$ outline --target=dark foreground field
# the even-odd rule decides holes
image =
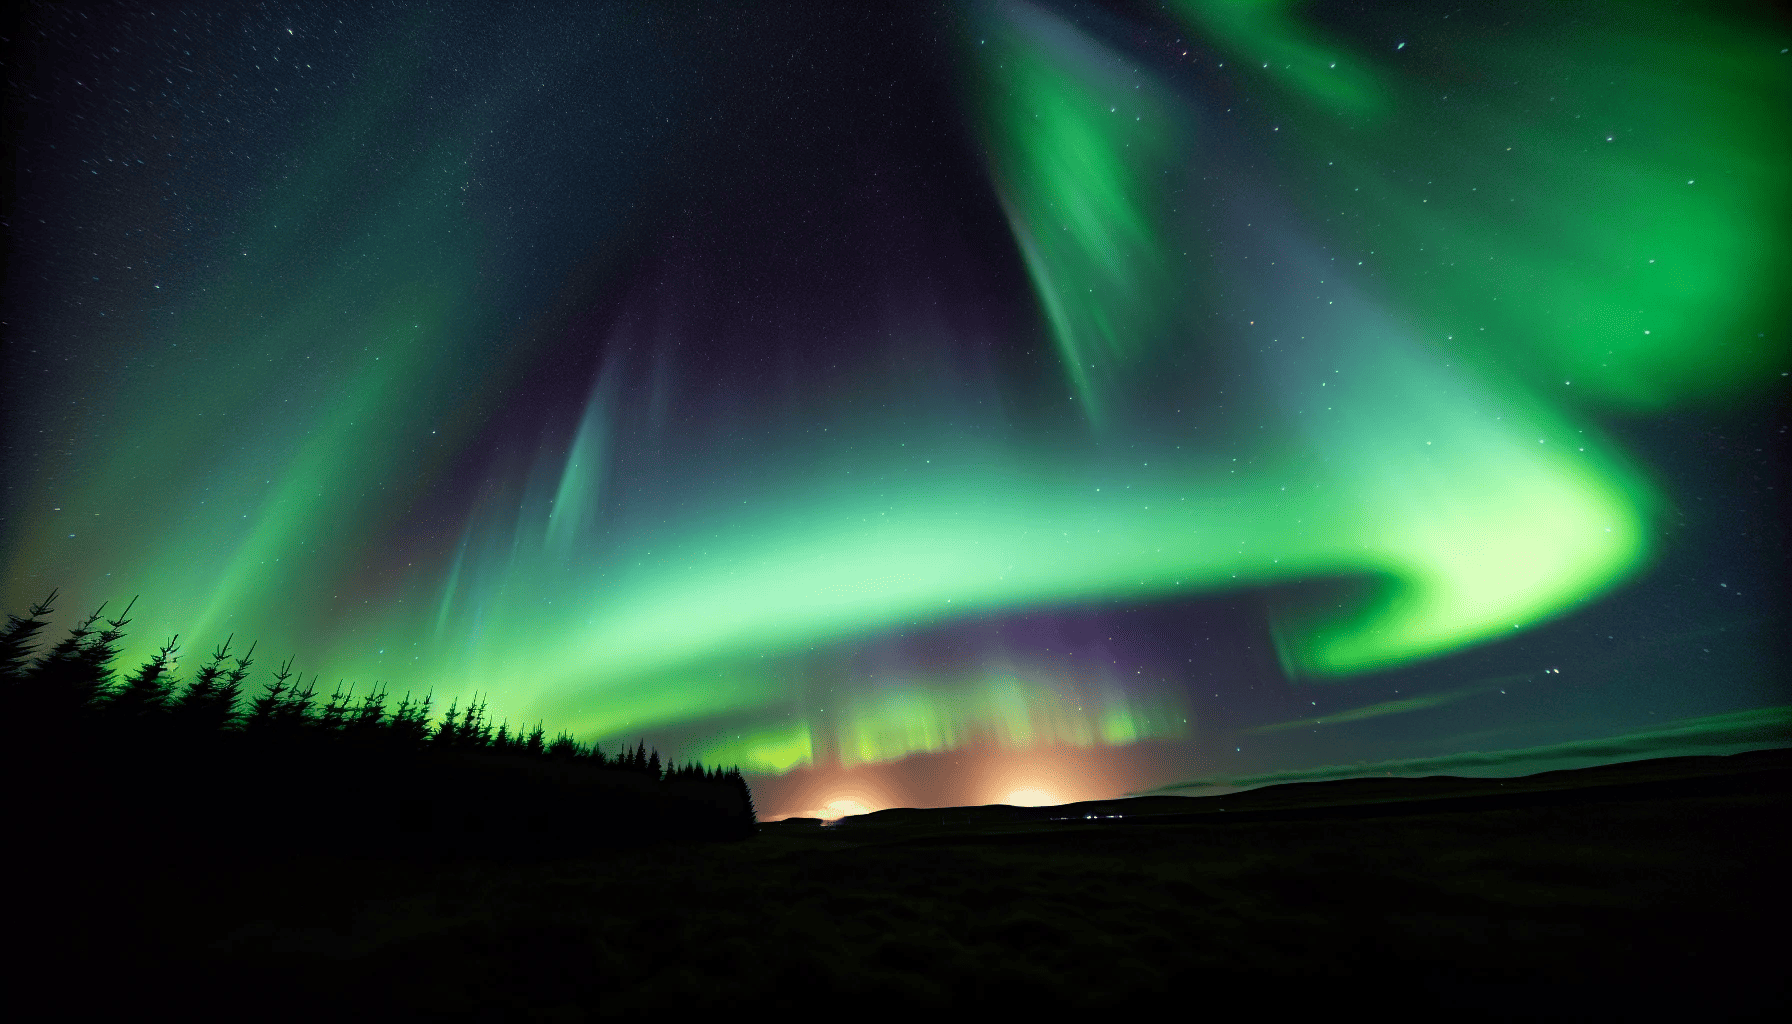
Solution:
[[[763,825],[757,838],[732,843],[670,844],[551,862],[410,864],[384,859],[233,855],[168,868],[130,843],[19,875],[28,955],[12,991],[34,1016],[174,1015],[243,1019],[433,1018],[579,1020],[589,1016],[715,1008],[750,1014],[781,1008],[845,1018],[951,1006],[1281,1016],[1296,1012],[1403,1018],[1729,1019],[1779,1016],[1787,1009],[1788,891],[1786,848],[1792,756],[1772,751],[1726,758],[1686,758],[1511,780],[1375,780],[1283,787],[1196,801],[1168,798],[1044,813],[989,809],[889,812],[826,829],[802,821]],[[1184,813],[1089,819],[1132,809]]]

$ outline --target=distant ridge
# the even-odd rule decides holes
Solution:
[[[1389,774],[1408,777],[1489,772],[1522,775],[1569,768],[1572,762],[1596,762],[1573,767],[1596,767],[1620,762],[1686,756],[1730,755],[1753,749],[1792,746],[1792,705],[1781,705],[1678,720],[1653,728],[1614,736],[1532,747],[1486,751],[1468,751],[1434,756],[1345,765],[1331,765],[1243,777],[1212,777],[1159,786],[1147,792],[1155,794],[1206,788],[1244,789],[1276,784],[1350,779]]]
[[[828,828],[843,831],[892,828],[948,828],[1067,823],[1168,823],[1206,819],[1230,821],[1290,817],[1358,816],[1484,809],[1505,805],[1657,798],[1779,786],[1792,782],[1792,749],[1778,748],[1727,755],[1698,755],[1641,760],[1507,778],[1467,778],[1454,776],[1365,778],[1289,783],[1215,796],[1146,795],[1042,807],[1019,807],[1001,804],[950,808],[893,808],[841,818]],[[821,828],[821,819],[798,818],[760,824],[763,830]]]

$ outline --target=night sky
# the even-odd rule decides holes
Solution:
[[[2,599],[15,614],[59,587],[56,627],[138,596],[124,655],[133,664],[178,632],[188,673],[227,636],[320,681],[486,701],[494,718],[744,768],[763,818],[887,807],[1051,802],[1357,774],[1497,774],[1789,743],[1787,431],[1792,419],[1792,29],[1772,5],[1173,2],[1126,4],[33,4],[8,31]]]

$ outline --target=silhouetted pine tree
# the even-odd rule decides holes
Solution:
[[[176,684],[169,665],[178,649],[178,634],[176,634],[134,674],[126,679],[122,686],[111,694],[108,703],[110,711],[118,718],[126,722],[137,723],[144,718],[159,715],[167,710]]]
[[[346,723],[354,687],[351,683],[346,694],[342,689],[344,680],[340,680],[320,713],[317,724],[323,730],[330,733],[341,733]]]
[[[66,721],[66,716],[88,705],[95,694],[95,674],[86,649],[94,635],[93,624],[98,621],[104,608],[104,604],[70,631],[69,635],[44,654],[27,672],[20,701],[23,713],[18,720],[35,721],[48,716],[57,721],[59,729]]]
[[[315,724],[312,719],[313,701],[317,676],[314,672],[312,682],[303,690],[299,690],[295,685],[286,692],[280,704],[275,711],[276,720],[283,730],[296,733],[305,727]]]
[[[215,702],[218,728],[226,730],[237,728],[240,724],[240,703],[243,683],[247,677],[249,668],[252,664],[252,655],[256,644],[252,642],[250,649],[236,660],[236,666],[220,679]]]
[[[413,702],[408,692],[400,702],[388,727],[388,734],[395,745],[402,749],[420,749],[431,739],[428,722],[429,712],[433,699],[433,692],[420,701]]]
[[[458,725],[459,713],[456,698],[445,713],[442,721],[438,726],[431,737],[432,745],[445,749],[453,746],[458,737]]]
[[[50,721],[46,742],[60,740],[80,709],[98,704],[106,709],[106,719],[140,731],[162,710],[191,740],[195,731],[218,733],[239,726],[258,743],[276,735],[376,737],[396,750],[479,749],[586,764],[638,773],[678,789],[661,793],[667,815],[686,809],[700,818],[721,806],[751,822],[757,815],[740,769],[707,768],[699,762],[674,763],[644,741],[607,757],[595,741],[588,749],[563,730],[547,743],[541,721],[526,735],[490,721],[486,700],[477,693],[463,710],[455,700],[438,726],[429,720],[433,694],[415,702],[408,693],[387,718],[387,690],[378,684],[356,703],[353,686],[340,681],[320,712],[313,706],[317,676],[301,691],[293,679],[291,658],[279,666],[266,690],[239,713],[255,647],[232,659],[232,634],[178,694],[174,671],[178,634],[121,684],[113,684],[113,665],[134,601],[96,632],[104,605],[70,631],[69,637],[32,662],[33,647],[56,593],[21,617],[11,615],[0,633],[0,678],[8,681],[18,721]],[[539,807],[552,788],[535,792],[531,773],[496,773],[491,785],[453,769],[446,775],[419,775],[415,779],[453,778],[473,781],[469,791],[503,801],[515,797],[520,808]],[[231,741],[201,755],[229,773],[247,764],[288,764],[298,748],[285,749],[273,762],[238,761],[251,748]],[[105,745],[93,745],[88,755],[102,772],[116,773],[124,762],[105,760]],[[351,758],[343,766],[359,772],[362,767],[350,752],[338,749],[336,755]],[[136,758],[151,749],[133,747],[128,756]],[[658,818],[677,831],[676,817]],[[320,805],[309,813],[334,814]],[[601,792],[604,779],[592,779]]]
[[[455,745],[467,749],[484,749],[489,746],[491,735],[491,726],[486,716],[486,705],[482,700],[477,703],[470,703],[464,714]]]
[[[490,749],[493,741],[493,726],[485,712],[485,707],[482,703],[480,724],[476,737],[476,745],[481,749]]]
[[[28,675],[31,657],[35,652],[35,637],[49,623],[45,616],[51,613],[58,591],[53,591],[44,601],[30,607],[25,618],[8,613],[6,626],[0,628],[0,680],[10,684],[21,683]]]
[[[306,712],[310,709],[310,692],[300,689],[298,683],[286,683],[292,676],[292,658],[287,658],[287,662],[274,670],[274,679],[263,693],[249,705],[249,713],[242,724],[243,731],[266,737],[292,737],[305,723]]]
[[[235,692],[225,689],[230,685],[231,674],[224,669],[229,647],[234,638],[233,633],[221,647],[215,650],[210,661],[202,667],[187,687],[176,699],[173,706],[174,714],[189,727],[206,733],[223,730],[235,716]]]
[[[477,702],[477,692],[469,700],[467,707],[461,710],[459,721],[450,740],[450,746],[464,750],[475,745],[479,718],[479,710]]]
[[[744,807],[746,821],[756,823],[756,811],[752,799],[750,789],[737,767],[730,770],[727,781],[737,790]]]
[[[118,643],[124,635],[123,627],[129,623],[128,615],[137,598],[134,597],[120,616],[107,622],[106,628],[91,636],[81,649],[80,656],[85,668],[79,675],[81,691],[77,695],[81,706],[97,706],[105,703],[113,689],[115,676],[112,664],[118,656]]]
[[[261,732],[271,724],[286,692],[291,688],[286,682],[291,676],[291,657],[273,672],[274,681],[266,686],[264,693],[252,701],[244,721],[245,731]]]
[[[174,708],[184,714],[191,713],[196,706],[210,700],[216,690],[219,677],[223,674],[223,663],[226,659],[231,637],[218,649],[214,651],[210,662],[203,666],[193,679],[175,700]]]
[[[387,698],[385,691],[376,684],[376,688],[362,698],[360,705],[355,709],[345,724],[345,731],[369,743],[382,732],[386,721],[385,705]]]

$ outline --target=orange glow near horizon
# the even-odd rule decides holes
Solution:
[[[1018,751],[990,743],[946,751],[917,754],[884,763],[846,765],[824,761],[780,775],[756,776],[750,780],[763,821],[800,817],[828,820],[892,808],[977,806],[1003,803],[1016,806],[1047,806],[1120,796],[1138,780],[1165,781],[1198,773],[1200,766],[1162,758],[1168,745],[1144,743],[1122,748],[1076,748],[1046,744]]]
[[[831,801],[815,812],[804,816],[820,817],[824,820],[836,820],[845,816],[869,813],[873,808],[868,807],[856,799],[848,798],[840,798]]]

